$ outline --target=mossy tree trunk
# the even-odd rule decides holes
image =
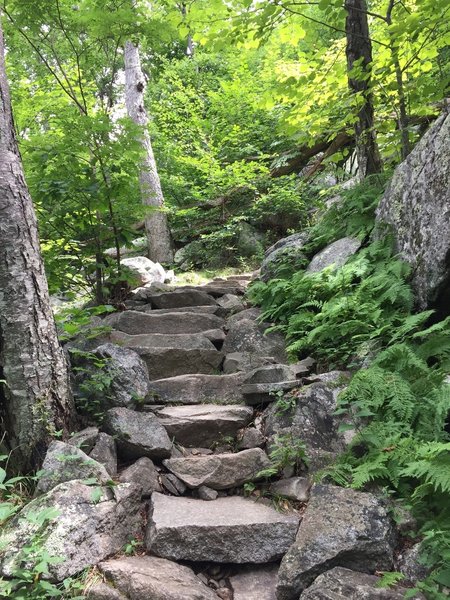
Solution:
[[[55,432],[67,433],[73,421],[74,412],[69,382],[68,367],[63,351],[58,342],[56,328],[50,304],[48,288],[41,255],[35,214],[24,176],[21,159],[16,140],[8,84],[6,75],[3,37],[0,20],[0,381],[0,428],[3,449],[11,452],[10,463],[12,470],[25,472],[40,466],[49,440]]]

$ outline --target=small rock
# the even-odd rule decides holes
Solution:
[[[67,441],[68,444],[75,446],[80,449],[87,454],[89,454],[93,448],[97,440],[99,433],[99,429],[96,427],[89,427],[85,429],[72,435]]]
[[[177,477],[170,473],[168,474],[161,474],[161,480],[163,485],[167,491],[175,496],[180,496],[184,494],[186,490],[186,485]]]
[[[282,479],[271,484],[269,490],[273,494],[280,495],[292,500],[296,500],[300,502],[308,502],[309,498],[309,494],[312,483],[308,478],[300,477],[292,477],[287,479]]]
[[[86,600],[130,600],[114,588],[106,583],[101,582],[93,584],[86,592]]]
[[[223,600],[233,600],[233,595],[231,590],[227,588],[221,587],[223,588],[218,588],[216,591],[216,595]]]
[[[336,567],[319,576],[309,588],[301,594],[301,600],[317,600],[322,599],[345,600],[403,600],[408,590],[402,587],[390,588],[379,588],[379,578],[373,575],[353,571],[346,568]],[[422,594],[416,594],[412,598],[425,600]],[[298,596],[291,596],[297,600]]]
[[[218,497],[218,493],[217,491],[206,486],[202,485],[197,489],[198,497],[202,500],[208,501],[212,501],[214,500]]]
[[[90,458],[91,458],[104,465],[109,475],[113,478],[117,473],[117,453],[115,441],[111,436],[105,433],[99,433],[95,446],[89,454]]]
[[[218,304],[220,308],[216,314],[222,317],[227,317],[240,311],[245,310],[246,306],[240,297],[232,294],[226,294],[217,300],[217,304]]]
[[[260,430],[259,430],[254,427],[253,427],[242,430],[241,434],[238,439],[238,444],[237,448],[240,450],[255,448],[261,448],[265,443],[265,439],[263,435]]]
[[[397,557],[396,564],[396,569],[404,575],[404,582],[414,585],[419,581],[425,579],[430,574],[431,570],[430,568],[421,563],[420,557],[421,543],[419,542],[410,548],[403,551],[400,556]]]
[[[41,494],[47,492],[59,484],[65,482],[78,479],[89,479],[94,478],[100,483],[105,483],[110,480],[110,476],[104,466],[86,454],[78,448],[72,445],[59,441],[54,441],[50,445],[47,451],[42,467],[43,473],[36,487],[36,493]]]
[[[270,357],[263,357],[257,356],[251,353],[239,352],[233,352],[226,355],[224,360],[223,369],[224,373],[227,374],[235,373],[239,371],[248,372],[254,369],[274,362],[274,359]]]
[[[162,490],[158,477],[158,473],[152,461],[146,457],[142,457],[133,464],[123,470],[119,477],[119,481],[123,483],[133,483],[138,484],[141,488],[143,497],[149,497],[154,491],[161,492]]]
[[[103,426],[107,432],[115,437],[118,449],[124,458],[133,459],[140,458],[144,456],[154,459],[169,458],[172,445],[166,431],[156,416],[150,413],[142,413],[130,410],[126,408],[113,408],[106,412]]]
[[[235,575],[231,577],[230,581],[234,595],[233,600],[276,600],[276,588],[278,568],[278,564],[269,564],[259,567],[245,568]]]

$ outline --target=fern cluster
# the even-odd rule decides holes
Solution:
[[[450,434],[450,317],[430,326],[435,317],[432,310],[414,314],[413,295],[409,284],[410,268],[393,255],[391,241],[385,240],[368,244],[342,267],[312,274],[302,271],[264,283],[255,283],[250,292],[252,300],[263,308],[262,319],[271,321],[287,336],[291,358],[301,358],[309,354],[317,358],[321,369],[340,367],[358,368],[348,387],[340,396],[338,411],[348,421],[341,427],[354,430],[356,434],[346,453],[321,475],[341,485],[361,489],[381,489],[400,500],[413,511],[419,525],[418,533],[422,539],[422,557],[433,570],[430,577],[417,585],[429,599],[443,599],[442,586],[450,587]],[[316,236],[307,253],[345,235],[354,235],[365,241],[373,226],[373,211],[376,204],[375,186],[365,194],[356,188],[351,199],[332,209],[314,229]]]

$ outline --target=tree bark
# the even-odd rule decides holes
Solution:
[[[146,86],[145,78],[141,66],[138,46],[127,40],[125,46],[125,71],[126,83],[125,94],[127,111],[129,116],[142,130],[140,141],[143,147],[144,156],[140,171],[140,184],[142,200],[144,204],[152,209],[146,217],[145,221],[149,253],[149,259],[164,263],[170,263],[174,259],[166,213],[162,209],[164,200],[148,129],[148,116],[144,104],[144,97]]]
[[[358,171],[361,179],[371,174],[381,172],[382,166],[374,129],[374,113],[373,98],[370,86],[370,76],[372,60],[372,50],[368,24],[366,0],[345,0],[345,7],[347,12],[346,25],[346,32],[347,42],[346,51],[349,86],[353,93],[358,94],[360,105],[357,122],[355,128],[358,162]],[[354,67],[359,67],[363,71],[363,76],[355,76],[351,74]]]
[[[58,342],[55,323],[50,305],[48,287],[40,251],[36,218],[24,177],[21,159],[15,135],[9,90],[6,74],[2,31],[0,22],[0,378],[0,403],[2,444],[11,455],[10,465],[14,471],[26,471],[39,467],[49,440],[57,432],[68,433],[73,423],[74,411],[69,382],[68,366],[63,351]]]

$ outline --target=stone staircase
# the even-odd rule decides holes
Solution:
[[[339,418],[333,416],[337,395],[342,386],[342,373],[313,374],[314,360],[288,365],[283,337],[257,321],[258,309],[248,307],[244,296],[250,276],[240,276],[203,285],[172,289],[160,284],[138,289],[126,303],[126,310],[107,316],[102,323],[112,328],[92,351],[113,361],[113,390],[101,429],[91,427],[76,434],[68,443],[54,442],[47,453],[38,498],[30,504],[57,506],[61,513],[58,531],[48,529],[48,549],[56,548],[68,558],[52,570],[52,577],[61,580],[87,566],[98,565],[87,594],[89,600],[296,600],[301,596],[309,599],[400,598],[397,592],[376,588],[377,577],[359,574],[391,569],[396,536],[385,506],[374,496],[327,485],[312,485],[309,476],[345,447],[348,440],[338,432]],[[286,466],[272,484],[260,474],[273,466],[268,454],[273,446],[285,445],[288,451],[298,436],[303,440],[311,460],[309,471],[302,460]],[[10,530],[10,553],[3,558],[2,570],[5,575],[20,548],[20,520],[15,521],[16,538]],[[273,405],[277,393],[291,391],[299,398],[289,411]],[[111,557],[133,539],[135,555]],[[89,488],[92,477],[101,485],[95,499]],[[325,574],[326,589],[320,585],[320,574]],[[108,487],[108,477],[117,483]]]

